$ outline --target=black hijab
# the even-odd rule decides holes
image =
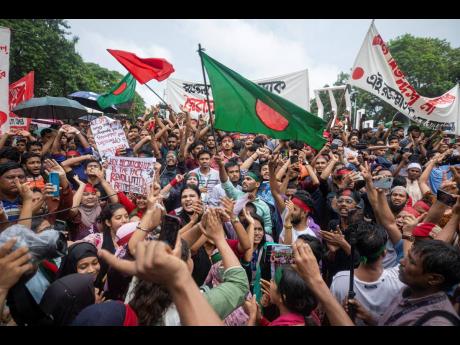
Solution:
[[[40,307],[46,315],[53,320],[53,325],[57,325],[61,326],[68,325],[72,322],[81,310],[90,305],[95,303],[95,299],[94,280],[92,275],[88,274],[82,274],[74,273],[61,278],[52,283],[46,291],[40,303]]]
[[[86,242],[79,242],[71,245],[68,250],[68,254],[65,256],[58,272],[58,278],[66,276],[70,274],[77,273],[77,265],[80,260],[89,257],[98,257],[97,252],[97,248],[93,244]]]

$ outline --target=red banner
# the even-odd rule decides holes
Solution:
[[[9,115],[10,129],[24,130],[28,131],[32,119],[28,118],[24,118],[16,116],[11,110],[15,107],[20,103],[24,101],[28,100],[33,97],[34,93],[34,70],[22,78],[14,83],[10,84],[9,89],[9,101],[10,111]]]

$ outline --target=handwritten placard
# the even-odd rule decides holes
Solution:
[[[155,158],[119,157],[108,157],[108,166],[106,176],[107,181],[111,184],[115,191],[131,192],[137,194],[148,195],[149,190],[154,178],[154,167],[156,160]]]
[[[105,116],[102,116],[92,121],[91,122],[91,130],[93,134],[99,153],[101,157],[104,161],[111,157],[115,156],[115,152],[119,149],[124,148],[129,148],[129,146],[125,133],[121,124],[119,120],[113,120]]]

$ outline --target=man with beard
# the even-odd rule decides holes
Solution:
[[[345,158],[349,157],[351,155],[355,157],[357,157],[359,153],[358,154],[358,149],[355,147],[357,146],[359,142],[359,138],[358,135],[351,135],[349,139],[349,146],[344,148],[344,152]]]
[[[201,197],[206,206],[209,202],[209,197],[212,192],[213,188],[219,183],[219,172],[215,170],[210,167],[211,159],[211,153],[208,149],[204,149],[198,153],[197,158],[199,162],[199,168],[195,169],[191,171],[197,174],[199,181],[199,188],[201,193]]]
[[[422,199],[422,191],[419,184],[419,179],[421,175],[422,171],[421,164],[414,162],[408,165],[407,170],[408,175],[406,179],[407,183],[406,189],[408,194],[412,199],[412,204],[414,204],[418,201]]]
[[[176,156],[178,154],[179,146],[179,138],[174,134],[172,133],[168,135],[167,140],[167,146],[163,146],[161,147],[161,151],[162,157],[165,157],[167,155],[168,151],[172,151],[175,152]]]
[[[165,158],[162,163],[162,168],[160,176],[160,181],[161,189],[169,183],[179,174],[181,175],[185,173],[185,167],[183,162],[179,162],[174,151],[168,151]]]
[[[31,153],[25,153],[22,158],[22,164],[25,170],[26,174],[26,180],[28,184],[31,189],[38,188],[42,193],[45,186],[45,181],[42,175],[41,176],[42,170],[42,165],[41,156],[37,154]]]
[[[230,181],[238,190],[242,190],[242,186],[240,184],[240,180],[241,176],[240,172],[240,168],[236,160],[237,159],[229,159],[224,165],[225,170],[228,176]],[[221,198],[227,196],[223,188],[221,183],[214,187],[210,195],[209,200],[209,205],[215,207],[219,207]],[[220,160],[225,161],[225,158],[221,156],[216,156],[215,158],[216,162]]]
[[[391,191],[389,199],[389,204],[390,208],[393,213],[394,217],[395,216],[401,212],[405,206],[409,198],[409,196],[405,187],[401,186],[396,186],[391,189]]]
[[[284,226],[279,238],[280,243],[290,245],[295,242],[300,235],[308,234],[316,238],[319,234],[309,227],[308,218],[313,209],[313,203],[308,193],[300,189],[299,191],[295,192],[291,200],[286,202],[286,206],[282,214],[282,218],[284,221]]]
[[[230,180],[222,160],[220,157],[215,160],[219,165],[219,174],[222,187],[229,198],[238,201],[234,208],[241,207],[245,207],[246,203],[252,202],[256,208],[256,213],[263,219],[265,232],[271,235],[272,233],[272,226],[270,210],[268,205],[257,196],[257,192],[261,182],[262,178],[258,171],[250,171],[244,176],[242,184],[242,191],[235,187]],[[234,210],[234,212],[238,210]]]

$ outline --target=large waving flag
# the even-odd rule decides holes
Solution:
[[[97,100],[98,105],[103,109],[107,108],[113,105],[123,104],[128,102],[134,98],[136,85],[136,81],[132,75],[129,72],[122,80],[107,93],[100,96]]]
[[[136,55],[129,52],[118,50],[107,49],[107,51],[117,59],[141,84],[144,84],[152,79],[155,79],[161,81],[166,79],[175,71],[172,65],[166,60],[162,58],[140,58]]]
[[[248,133],[262,133],[274,138],[286,140],[298,140],[306,142],[315,149],[321,149],[326,141],[322,135],[326,124],[323,120],[281,97],[268,91],[260,86],[246,79],[237,73],[205,54],[201,52],[204,64],[211,83],[214,102],[215,116],[215,127],[227,131],[234,131]]]

